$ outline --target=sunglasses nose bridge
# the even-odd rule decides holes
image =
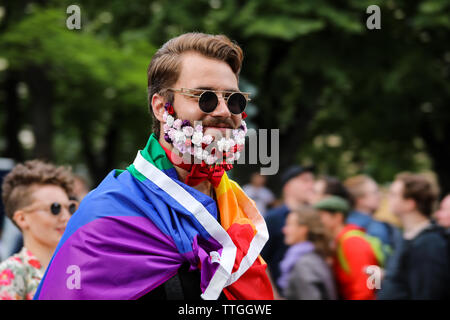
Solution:
[[[68,207],[63,206],[61,209],[60,213],[58,215],[59,219],[63,221],[68,220],[69,220],[72,214],[70,212]]]
[[[217,105],[212,114],[223,117],[229,117],[231,114],[227,104],[227,98],[221,93],[216,93],[217,97]]]

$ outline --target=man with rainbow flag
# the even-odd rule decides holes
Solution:
[[[199,33],[187,33],[168,41],[155,54],[148,69],[149,107],[153,117],[154,128],[145,149],[138,151],[135,161],[125,170],[113,170],[82,202],[77,212],[72,216],[35,295],[35,299],[132,299],[145,298],[168,299],[172,297],[191,299],[273,299],[272,287],[266,272],[266,264],[259,255],[268,238],[267,226],[254,204],[236,183],[228,178],[226,172],[239,157],[245,141],[246,128],[244,111],[250,95],[238,90],[238,79],[243,57],[242,49],[226,37]],[[169,293],[174,291],[181,292],[178,296]]]

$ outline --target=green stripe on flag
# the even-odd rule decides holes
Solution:
[[[174,168],[172,164],[168,158],[164,150],[156,138],[156,136],[152,133],[144,149],[140,151],[143,158],[152,164],[156,167],[161,170],[166,170]],[[127,169],[135,178],[142,182],[142,181],[146,180],[145,176],[140,173],[132,163]]]

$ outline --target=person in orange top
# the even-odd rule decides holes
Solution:
[[[337,284],[340,299],[349,300],[372,300],[376,298],[374,289],[371,289],[367,282],[368,278],[366,271],[367,267],[373,265],[379,265],[374,251],[370,243],[365,237],[364,229],[355,225],[345,223],[350,207],[347,201],[342,198],[335,196],[329,196],[318,202],[314,206],[319,212],[321,220],[330,238],[335,239],[333,245],[335,252],[333,259],[333,268]]]

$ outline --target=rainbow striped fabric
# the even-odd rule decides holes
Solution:
[[[267,228],[253,201],[247,197],[240,187],[224,174],[219,185],[215,190],[218,202],[180,181],[175,170],[155,136],[151,136],[144,150],[139,151],[135,160],[125,171],[113,170],[82,202],[79,208],[70,220],[36,293],[35,299],[138,299],[174,276],[182,264],[189,263],[191,270],[199,269],[201,274],[200,286],[203,299],[217,299],[222,291],[228,299],[273,299],[272,288],[266,272],[266,264],[259,255],[268,238]],[[220,211],[220,223],[216,220]]]

